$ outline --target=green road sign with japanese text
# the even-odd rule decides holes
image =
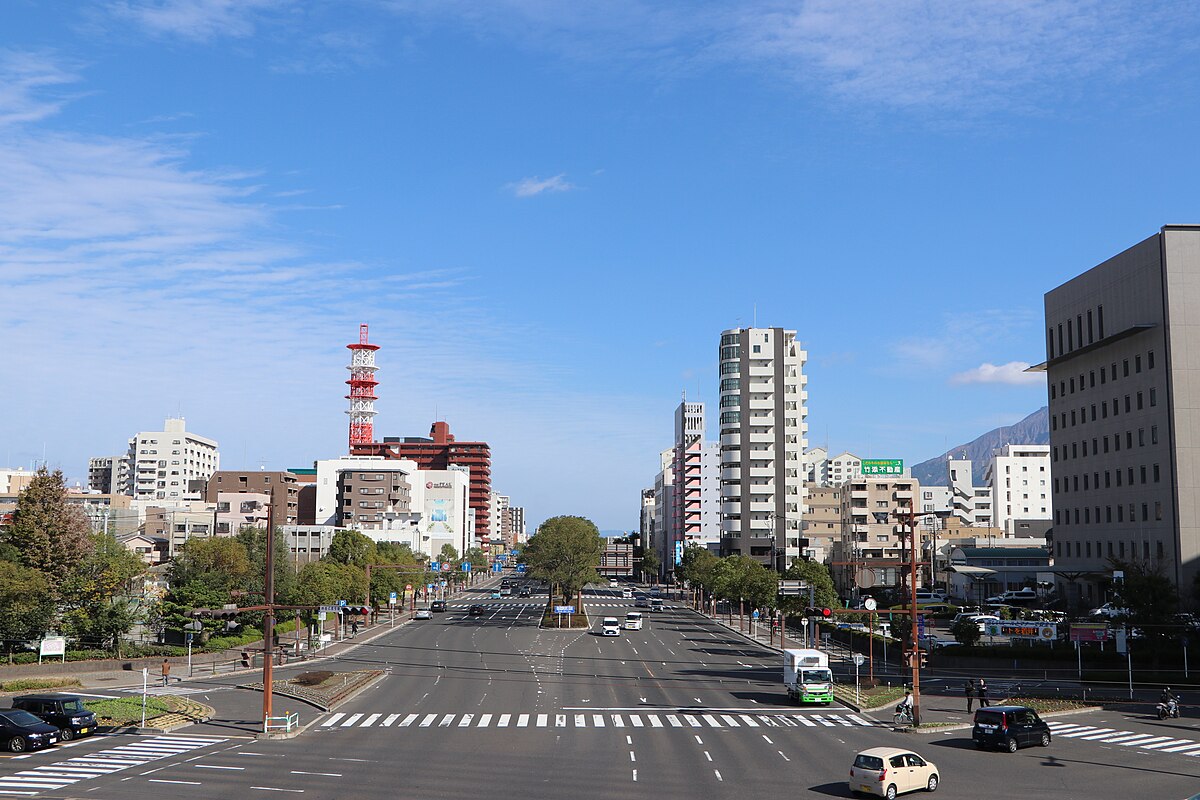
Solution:
[[[904,471],[902,459],[865,459],[861,461],[861,474],[865,476],[902,476]]]

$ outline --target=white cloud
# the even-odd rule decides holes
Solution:
[[[524,198],[531,197],[547,192],[566,192],[576,187],[565,179],[565,174],[561,173],[554,176],[543,179],[537,176],[527,177],[521,180],[507,185],[516,197]]]
[[[1029,373],[1024,371],[1031,365],[1026,362],[1015,361],[1000,365],[985,362],[975,368],[953,375],[950,379],[950,383],[958,385],[974,384],[1036,385],[1045,381],[1044,373]]]
[[[17,124],[35,122],[53,115],[59,111],[65,100],[49,95],[48,88],[73,83],[77,79],[72,71],[44,54],[15,50],[0,50],[0,127]]]
[[[111,4],[108,11],[117,18],[134,23],[153,36],[173,36],[200,41],[207,41],[221,36],[248,37],[255,33],[258,20],[262,14],[291,4],[291,0],[121,0]]]

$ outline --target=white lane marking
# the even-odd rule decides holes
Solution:
[[[340,773],[314,772],[308,772],[304,771],[292,770],[290,774],[336,777],[341,777],[344,776]]]
[[[462,718],[459,723],[459,727],[469,727],[471,723],[474,718],[474,714],[464,714]]]
[[[664,727],[661,721],[657,715],[647,715],[652,727],[659,728]],[[678,721],[676,719],[676,726],[678,725]]]
[[[451,713],[449,714],[445,714],[439,724],[439,727],[449,727],[452,723],[457,714]]]
[[[373,725],[383,714],[376,713],[369,716],[361,723],[360,727],[369,727]]]
[[[714,770],[714,773],[718,781],[722,781],[723,783],[723,779],[719,770]]]
[[[482,714],[479,719],[477,727],[488,727],[493,717],[493,714]]]
[[[426,715],[419,725],[419,727],[425,728],[431,726],[434,721],[437,717],[437,713],[431,713]]]
[[[717,728],[722,727],[721,722],[712,715],[706,714],[701,717],[712,727]]]
[[[721,719],[722,719],[731,727],[739,727],[741,726],[737,719],[729,715],[721,715]]]
[[[538,714],[536,720],[536,727],[547,727],[548,721],[548,714]]]
[[[393,725],[397,719],[402,715],[398,714],[391,714],[385,718],[381,724],[381,726],[385,727],[389,727]]]
[[[703,753],[708,761],[712,763],[713,760],[709,752],[707,751],[703,751]]]
[[[244,767],[215,765],[209,765],[193,764],[193,768],[217,769],[224,770],[235,770],[240,771],[245,769]]]
[[[1164,742],[1168,741],[1173,737],[1153,737],[1140,741],[1131,741],[1121,742],[1122,746],[1132,746],[1143,747],[1153,742]]]
[[[344,712],[341,712],[334,714],[323,722],[321,726],[333,726],[341,719],[346,716]]]
[[[679,720],[677,716],[673,715],[666,715],[666,718],[672,727],[682,727],[682,724]]]
[[[1189,741],[1188,744],[1175,747],[1170,747],[1162,750],[1161,752],[1172,752],[1170,753],[1182,752],[1194,749],[1200,749],[1200,742]]]
[[[790,758],[789,758],[781,751],[777,751],[781,757],[783,757],[785,761],[789,761],[790,763]]]
[[[302,793],[306,790],[300,789],[293,789],[259,786],[252,786],[251,789],[285,792],[296,793]]]
[[[1140,745],[1146,749],[1158,749],[1170,746],[1182,745],[1185,741],[1194,746],[1196,744],[1190,740],[1174,739],[1169,739],[1168,741],[1152,744]]]
[[[636,762],[635,752],[633,751],[629,751],[629,754],[631,762]]]
[[[1132,741],[1145,741],[1155,738],[1149,734],[1126,734],[1121,736],[1103,740],[1108,744],[1121,744]]]
[[[762,733],[762,738],[769,744],[773,744],[773,742],[767,735],[763,734]]]
[[[593,714],[593,727],[605,727],[605,720],[603,714]]]
[[[644,723],[639,716],[630,714],[629,717],[631,724],[635,727],[644,727]]]
[[[624,727],[624,723],[622,717],[618,714],[612,714],[611,716],[613,727]]]
[[[527,727],[529,722],[530,716],[529,714],[521,714],[518,716],[517,725],[519,727]]]
[[[354,714],[341,723],[341,726],[344,727],[352,726],[359,720],[364,716],[361,712],[357,714]]]
[[[637,770],[635,769],[633,770],[632,771],[633,777],[633,781],[637,781],[638,780],[637,775]]]
[[[1067,738],[1071,738],[1089,735],[1098,735],[1106,733],[1112,733],[1116,729],[1106,728],[1086,728],[1066,733],[1055,733],[1056,737]]]
[[[153,782],[157,783],[170,784],[197,785],[201,785],[201,782],[195,781],[174,780],[162,779],[148,779],[148,782]]]
[[[416,713],[412,713],[407,715],[404,720],[400,723],[399,727],[406,727],[411,725],[420,715]]]
[[[759,723],[752,718],[748,715],[738,715],[748,727],[759,727]]]
[[[584,714],[575,714],[574,719],[575,727],[586,727],[586,719]]]
[[[498,717],[497,727],[506,727],[508,726],[512,716],[511,714],[501,714],[499,718]]]

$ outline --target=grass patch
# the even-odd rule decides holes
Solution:
[[[1094,707],[1095,703],[1089,703],[1078,700],[1054,698],[1024,697],[1007,697],[998,705],[1017,705],[1029,707],[1041,714],[1064,711],[1074,711]]]
[[[553,613],[553,609],[547,609],[543,615],[541,625],[544,628],[556,629],[561,627],[563,629],[589,629],[591,625],[590,621],[586,613],[580,610],[576,613],[571,615],[561,615]]]
[[[80,686],[78,679],[67,677],[59,678],[34,678],[16,679],[0,682],[0,692],[19,692],[43,689]]]
[[[300,686],[312,687],[321,685],[334,676],[334,672],[325,670],[327,671],[312,671],[299,674],[292,678],[291,682]]]
[[[100,725],[121,726],[142,723],[142,697],[122,697],[122,698],[85,700],[84,706],[95,713]],[[146,697],[146,719],[168,713],[173,710],[165,698],[158,696]]]

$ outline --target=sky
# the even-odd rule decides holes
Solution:
[[[821,0],[710,2],[495,0],[95,0],[66,3],[6,0],[0,13],[0,438],[0,467],[46,463],[84,480],[88,456],[123,453],[127,437],[183,414],[190,430],[219,440],[225,469],[299,467],[346,452],[346,346],[368,322],[380,365],[375,436],[426,435],[434,419],[446,419],[459,439],[491,443],[494,487],[525,508],[530,526],[554,514],[583,514],[605,529],[636,528],[640,488],[651,486],[681,395],[709,402],[713,438],[720,331],[754,324],[795,329],[808,353],[810,445],[915,463],[1043,406],[1045,382],[1022,369],[1043,359],[1042,293],[1173,223],[1198,223],[1199,21],[1187,3],[1110,0]]]

